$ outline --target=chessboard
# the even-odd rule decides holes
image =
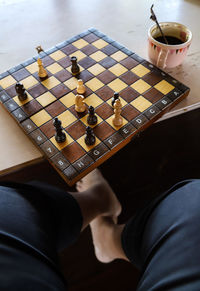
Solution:
[[[3,105],[29,137],[37,146],[48,160],[69,185],[72,185],[92,170],[97,167],[122,148],[133,138],[159,118],[166,112],[188,95],[190,89],[180,82],[120,44],[94,28],[91,28],[78,35],[63,42],[48,50],[42,52],[30,59],[0,75],[0,100]],[[75,109],[75,98],[78,79],[82,79],[86,88],[85,99],[86,106],[93,106],[98,120],[96,125],[92,126],[96,139],[95,145],[87,146],[85,142],[85,135],[87,124],[88,111],[77,113]],[[111,103],[114,92],[118,92],[121,99],[123,124],[118,127],[114,126],[112,121],[114,112]],[[52,123],[56,117],[62,122],[62,126],[66,135],[66,141],[58,143],[55,138],[55,129]],[[15,86],[17,82],[23,84],[28,96],[26,100],[20,101],[16,93]],[[48,78],[42,81],[38,76],[38,57],[40,57],[48,74]],[[71,59],[72,55],[77,58],[81,73],[76,77],[71,74]]]

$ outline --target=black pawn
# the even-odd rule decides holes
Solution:
[[[95,144],[96,138],[91,127],[89,125],[86,129],[86,134],[85,141],[86,145],[90,146]]]
[[[77,57],[73,56],[72,55],[71,60],[72,64],[71,69],[72,74],[74,75],[78,75],[80,73],[80,69],[77,63]]]
[[[64,132],[62,131],[63,129],[61,125],[61,121],[57,118],[55,118],[53,124],[56,130],[55,138],[58,143],[61,143],[65,141],[66,140],[66,136]]]
[[[18,83],[16,83],[15,88],[17,94],[20,101],[23,101],[27,99],[27,95],[25,91],[25,89],[23,85],[24,84]]]
[[[89,114],[87,118],[87,123],[90,125],[95,125],[97,122],[97,116],[95,114],[94,107],[93,106],[89,106],[88,112]]]
[[[114,104],[117,99],[119,99],[119,93],[115,92],[111,102],[111,103],[114,108]]]

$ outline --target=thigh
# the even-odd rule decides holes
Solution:
[[[126,253],[130,260],[134,263],[135,257],[137,266],[141,269],[141,279],[138,286],[138,290],[200,290],[200,254],[199,250],[200,242],[200,234],[199,230],[200,224],[200,180],[194,180],[194,181],[180,185],[164,195],[161,200],[153,204],[134,219],[130,221],[125,230],[125,237],[123,243]],[[129,243],[126,245],[126,240]]]

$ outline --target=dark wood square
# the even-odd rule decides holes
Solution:
[[[46,136],[44,136],[44,134],[39,130],[41,129],[36,129],[35,131],[31,132],[29,136],[31,136],[32,139],[39,145],[43,143],[47,140]]]
[[[74,45],[70,44],[66,46],[61,49],[61,51],[65,53],[67,55],[69,55],[75,52],[76,50],[77,52],[77,49]]]
[[[89,71],[85,70],[84,70],[79,74],[81,75],[79,75],[81,79],[82,79],[84,83],[88,81],[94,77]]]
[[[79,65],[86,69],[92,66],[97,62],[91,58],[87,56],[87,57],[84,58],[79,61]]]
[[[130,70],[139,64],[138,62],[130,57],[129,57],[121,61],[119,62],[128,69]]]
[[[113,73],[107,70],[98,75],[98,79],[104,83],[105,84],[107,84],[114,80],[116,77]]]
[[[104,140],[113,134],[115,131],[109,124],[104,121],[103,122],[94,127],[93,132],[94,130],[94,133],[99,139]]]
[[[42,84],[38,84],[33,87],[27,90],[33,98],[36,98],[41,95],[47,91],[47,87],[46,89]]]
[[[85,152],[80,145],[79,145],[75,142],[71,143],[73,144],[68,145],[61,151],[62,153],[70,163],[72,163],[79,159],[80,158],[85,154]]]
[[[150,102],[154,103],[161,99],[164,95],[165,94],[163,94],[156,89],[155,88],[151,88],[151,89],[147,91],[147,92],[142,95],[150,101]]]
[[[127,84],[130,85],[132,84],[139,79],[139,77],[135,75],[135,74],[130,71],[129,71],[125,73],[119,77],[119,78]]]
[[[114,93],[114,91],[110,88],[107,86],[105,86],[101,88],[95,92],[95,93],[105,101],[106,101],[112,97],[113,97]]]
[[[66,128],[66,131],[72,136],[74,140],[76,140],[81,137],[81,136],[85,134],[86,127],[82,122],[78,120],[79,121],[77,121],[71,125]]]
[[[57,63],[59,63],[62,67],[66,68],[70,66],[71,66],[71,62],[70,58],[66,56],[66,57],[63,58],[57,61]]]
[[[117,132],[115,132],[112,136],[108,137],[104,142],[110,149],[114,148],[117,144],[121,142],[123,139],[122,135],[121,135]]]
[[[87,55],[90,55],[95,52],[99,50],[94,46],[91,44],[90,44],[86,46],[81,49],[81,51]]]
[[[101,118],[105,120],[106,119],[112,115],[114,114],[113,108],[107,103],[104,103],[101,105],[97,108],[96,107],[96,112]]]
[[[63,172],[64,175],[70,180],[72,180],[79,175],[78,171],[71,165],[70,166],[66,168]]]
[[[24,79],[30,75],[30,73],[24,68],[21,69],[11,75],[18,81],[19,81],[23,79]]]
[[[53,125],[53,120],[51,120],[49,121],[43,125],[41,127],[40,125],[40,130],[50,139],[51,137],[55,135],[55,129]]]
[[[18,104],[12,99],[10,99],[4,103],[4,106],[11,112],[17,109],[18,108],[19,108]]]
[[[71,90],[63,84],[60,84],[50,90],[52,94],[53,94],[58,98],[59,98],[70,92]]]
[[[99,62],[101,65],[107,69],[109,68],[117,63],[114,59],[110,57],[107,57],[105,58]]]
[[[71,78],[72,74],[69,72],[63,69],[63,70],[60,71],[55,74],[55,76],[59,81],[64,82],[70,78]]]
[[[102,52],[103,52],[109,56],[112,54],[113,54],[118,51],[118,49],[110,44],[108,44],[108,45],[103,48],[102,47]]]
[[[88,107],[86,103],[86,108],[85,112],[82,113],[78,113],[75,109],[75,105],[72,106],[68,109],[77,117],[75,118],[79,119],[85,116],[88,112]]]
[[[29,116],[30,116],[36,113],[40,110],[44,108],[39,104],[39,102],[35,100],[31,100],[31,101],[21,106],[21,107],[25,113]]]
[[[124,107],[123,107],[121,115],[126,119],[129,121],[133,119],[141,113],[138,111],[132,106],[128,104]]]
[[[163,77],[159,74],[155,72],[150,72],[149,74],[145,75],[142,79],[152,86],[153,86],[163,79]]]
[[[43,64],[45,67],[50,65],[54,63],[55,61],[49,56],[45,56],[42,60]]]
[[[95,35],[96,34],[91,33],[82,38],[85,40],[89,43],[91,43],[99,39],[100,38]]]
[[[66,110],[66,107],[59,101],[57,101],[53,103],[46,107],[46,111],[53,117],[54,117],[60,114]]]
[[[16,92],[15,88],[15,84],[6,89],[6,91],[10,97],[13,97],[17,95]]]
[[[134,100],[134,99],[140,95],[140,94],[133,89],[129,87],[126,88],[120,92],[120,96],[129,103]]]

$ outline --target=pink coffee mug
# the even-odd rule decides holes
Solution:
[[[187,52],[192,40],[192,32],[185,26],[181,24],[174,22],[161,22],[160,25],[163,32],[165,36],[171,36],[179,39],[184,43],[178,44],[167,44],[156,41],[155,38],[161,36],[160,30],[158,29],[157,25],[153,25],[148,32],[148,53],[150,61],[158,67],[162,68],[162,69],[175,67],[181,64],[186,56]]]

